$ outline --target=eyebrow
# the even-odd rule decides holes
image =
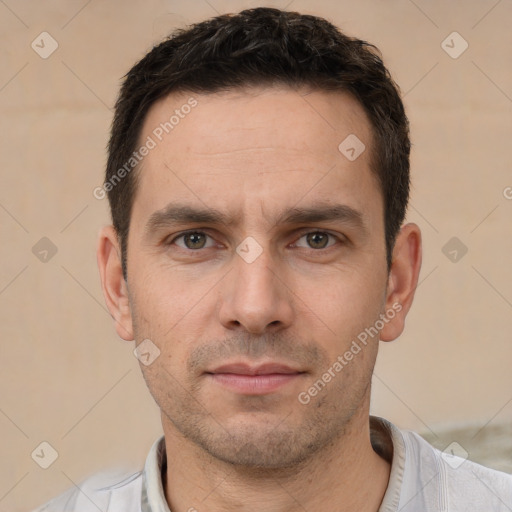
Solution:
[[[203,224],[221,224],[228,225],[233,224],[233,221],[229,220],[228,216],[221,212],[213,209],[192,207],[187,205],[169,204],[164,208],[153,213],[148,220],[144,230],[145,234],[149,236],[152,232],[164,228],[177,224],[186,224],[190,223]]]
[[[366,234],[367,230],[362,213],[355,209],[347,205],[335,204],[323,204],[311,207],[299,208],[292,208],[284,212],[277,219],[276,224],[289,224],[312,223],[334,221],[340,222],[351,225]]]
[[[146,236],[150,236],[152,232],[178,224],[205,224],[230,226],[236,224],[237,220],[218,210],[171,203],[162,209],[153,213],[146,223],[144,231]],[[280,214],[273,225],[286,224],[293,224],[327,222],[340,222],[357,228],[364,235],[368,235],[368,229],[361,212],[347,205],[337,204],[319,204],[309,207],[293,207]]]

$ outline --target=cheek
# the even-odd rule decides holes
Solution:
[[[156,271],[150,271],[146,270],[135,276],[131,285],[134,312],[137,319],[142,321],[139,325],[145,329],[149,329],[159,336],[171,333],[173,329],[178,328],[181,322],[193,308],[195,304],[205,292],[182,280],[171,270],[166,272]]]
[[[158,376],[166,379],[165,370],[169,370],[172,374],[181,379],[185,378],[184,370],[187,362],[187,355],[193,347],[205,337],[206,326],[204,321],[212,316],[212,303],[213,295],[207,293],[210,287],[191,283],[177,282],[154,274],[146,273],[144,277],[133,286],[131,298],[131,302],[135,339],[140,341],[147,339],[154,343],[160,352],[158,359],[149,367],[141,369],[147,372],[148,379],[154,379],[154,368],[160,368]]]
[[[162,354],[149,366],[141,365],[142,373],[149,391],[160,408],[167,411],[169,409],[169,405],[175,402],[183,387],[180,383],[184,379],[164,360],[166,356]]]
[[[336,335],[344,339],[349,335],[356,335],[361,330],[374,323],[382,309],[385,299],[385,279],[366,270],[351,268],[337,269],[327,275],[318,276],[313,280],[308,277],[303,278],[296,282],[296,293],[299,298],[297,303],[306,315],[316,318],[318,322],[322,322]]]

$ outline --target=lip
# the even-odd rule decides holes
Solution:
[[[219,373],[226,374],[233,374],[255,376],[259,375],[280,374],[290,374],[303,373],[284,364],[276,363],[268,363],[257,365],[252,365],[242,362],[238,363],[234,363],[222,365],[206,373],[219,374]]]
[[[257,395],[268,394],[276,391],[286,385],[295,381],[302,376],[305,372],[290,367],[284,364],[276,363],[268,363],[257,365],[252,365],[245,363],[233,363],[219,366],[211,371],[206,372],[207,376],[215,383],[229,390],[240,394],[251,395]]]

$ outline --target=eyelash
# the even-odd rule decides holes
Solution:
[[[179,234],[173,238],[169,241],[164,244],[167,245],[173,245],[178,240],[183,238],[188,235],[195,234],[199,234],[204,235],[212,239],[214,238],[205,231],[197,230],[189,230]],[[341,238],[327,231],[317,230],[310,230],[302,233],[294,244],[299,240],[308,235],[313,234],[324,234],[340,243],[345,242]],[[210,247],[205,247],[198,249],[191,249],[184,247],[177,246],[181,248],[180,249],[191,252],[198,252],[202,249],[207,249]],[[324,248],[317,249],[309,248],[311,250],[317,252],[328,249],[332,247],[337,244],[333,243],[335,244],[328,245]]]

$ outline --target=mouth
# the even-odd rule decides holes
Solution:
[[[268,363],[260,365],[252,365],[245,363],[234,363],[220,366],[210,371],[205,372],[207,376],[216,384],[224,388],[236,393],[248,395],[260,395],[272,393],[289,384],[295,382],[308,372],[305,372],[280,363]]]

